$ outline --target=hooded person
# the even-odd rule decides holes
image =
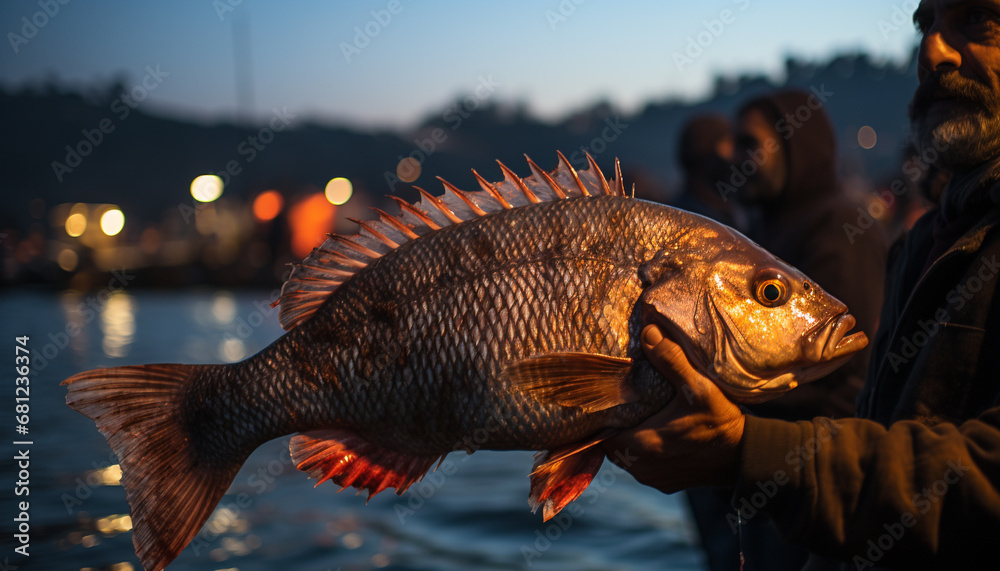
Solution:
[[[715,182],[727,172],[732,158],[733,142],[732,122],[724,114],[704,113],[692,116],[684,125],[677,142],[677,160],[683,172],[684,180],[679,194],[672,206],[711,218],[729,226],[745,231],[745,216],[737,203],[717,191]]]

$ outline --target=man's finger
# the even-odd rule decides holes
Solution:
[[[688,397],[688,401],[692,401],[693,395],[702,395],[708,392],[719,390],[713,382],[692,366],[681,346],[663,335],[661,330],[655,325],[648,325],[642,332],[641,337],[643,348],[647,357],[658,371],[680,392]]]
[[[643,349],[647,357],[658,371],[674,384],[691,382],[686,378],[692,373],[696,373],[690,364],[680,345],[665,337],[657,325],[648,325],[642,332],[641,336]]]
[[[642,330],[641,337],[644,350],[649,351],[653,349],[664,337],[658,326],[654,325],[649,325]]]

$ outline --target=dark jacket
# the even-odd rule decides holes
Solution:
[[[829,293],[846,304],[857,321],[857,327],[871,338],[875,333],[882,299],[887,245],[881,229],[875,225],[862,232],[846,231],[845,227],[857,227],[860,207],[846,196],[836,177],[836,144],[833,128],[825,112],[813,94],[797,90],[788,90],[750,101],[742,109],[757,108],[774,120],[786,157],[788,173],[785,187],[776,199],[760,205],[760,216],[747,233],[749,237],[814,280]],[[865,379],[870,353],[867,348],[826,378],[805,385],[775,400],[753,407],[755,414],[788,420],[809,419],[815,416],[853,417],[855,398]]]
[[[788,538],[819,554],[839,559],[850,569],[890,568],[975,569],[992,558],[993,544],[1000,532],[1000,304],[995,301],[1000,267],[1000,193],[991,178],[968,185],[981,200],[972,207],[953,207],[947,220],[937,210],[923,217],[893,253],[885,304],[870,373],[859,400],[858,413],[868,419],[798,421],[794,423],[748,417],[743,444],[741,473],[735,503],[747,502],[769,515]],[[960,194],[954,182],[944,197]],[[961,236],[953,244],[948,232]]]

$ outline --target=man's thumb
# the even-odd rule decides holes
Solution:
[[[694,394],[702,394],[714,384],[692,366],[681,346],[669,338],[665,337],[660,329],[655,325],[649,325],[642,331],[641,342],[645,355],[659,372],[681,393],[690,396]]]

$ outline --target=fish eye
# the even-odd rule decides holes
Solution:
[[[787,301],[788,297],[789,289],[783,277],[771,271],[767,271],[758,276],[754,290],[755,296],[757,301],[766,307],[775,307],[781,305]]]

